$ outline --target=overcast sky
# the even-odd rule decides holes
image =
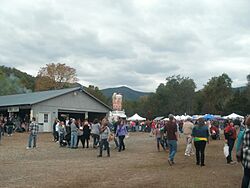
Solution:
[[[225,72],[232,78],[234,87],[246,85],[246,77],[250,72],[250,0],[131,0],[19,0],[0,0],[0,65],[14,67],[35,76],[41,67],[53,62],[61,62],[75,68],[80,83],[86,86],[90,84],[97,86],[101,89],[124,85],[140,91],[154,91],[160,83],[165,83],[166,77],[179,74],[194,79],[199,90],[212,76],[218,76]]]

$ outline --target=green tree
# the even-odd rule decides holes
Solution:
[[[195,94],[195,90],[196,86],[193,80],[187,77],[182,77],[179,75],[175,76],[171,76],[166,78],[166,84],[161,83],[156,90],[156,92],[152,94],[146,99],[145,99],[139,103],[138,104],[142,114],[146,117],[151,118],[151,119],[156,116],[165,116],[169,114],[169,113],[180,114],[189,113],[190,115],[193,111],[193,107]]]
[[[248,75],[247,76],[247,86],[250,86],[250,74]]]
[[[89,87],[84,89],[86,90],[86,91],[94,96],[103,102],[110,105],[108,102],[108,100],[104,95],[99,89],[99,88],[93,85],[89,85]]]
[[[11,82],[11,84],[15,84],[12,87],[14,92],[15,88],[13,88],[15,86],[17,91],[18,90],[21,92],[27,92],[34,91],[35,79],[33,76],[27,74],[27,73],[17,70],[18,69],[2,66],[0,66],[0,72],[2,72],[2,78],[1,80],[3,81],[2,79],[5,79],[7,86],[5,84],[4,87],[8,87],[10,86],[8,86]],[[2,88],[2,90],[7,90],[4,88]],[[16,85],[15,82],[18,82]],[[15,94],[16,93],[13,93],[11,94]]]
[[[226,110],[225,107],[226,104],[230,99],[232,95],[232,86],[231,88],[232,81],[230,77],[226,74],[224,73],[220,76],[216,77],[212,77],[207,83],[202,91],[204,101],[202,111],[204,113],[223,114],[224,114],[225,110]]]
[[[4,95],[17,94],[31,92],[26,87],[22,85],[21,80],[19,78],[12,74],[9,76],[5,74],[1,69],[0,72],[0,95]]]
[[[246,115],[249,110],[250,106],[249,105],[249,98],[248,100],[246,93],[247,95],[246,90],[244,91],[238,91],[240,90],[236,91],[228,102],[227,102],[225,110],[226,114],[229,114],[233,112],[243,115]]]
[[[189,113],[189,114],[193,112],[193,105],[195,93],[195,90],[196,86],[192,78],[186,77],[182,77],[179,75],[176,76],[172,76],[167,78],[166,81],[167,81],[165,85],[160,85],[156,91],[156,94],[159,94],[160,102],[161,100],[160,105],[163,106],[163,111],[159,113],[162,115],[168,113],[180,114]]]

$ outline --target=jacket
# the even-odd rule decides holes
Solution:
[[[243,153],[242,164],[244,168],[246,168],[250,169],[250,129],[247,129],[244,135],[243,140]]]

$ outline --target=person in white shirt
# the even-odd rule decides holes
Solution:
[[[183,127],[183,131],[186,141],[186,145],[185,156],[189,156],[193,153],[192,142],[192,135],[191,137],[193,126],[194,128],[194,124],[192,123],[190,118],[189,118],[184,122]]]

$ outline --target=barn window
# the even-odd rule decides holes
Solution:
[[[44,123],[48,123],[48,114],[44,114]]]

